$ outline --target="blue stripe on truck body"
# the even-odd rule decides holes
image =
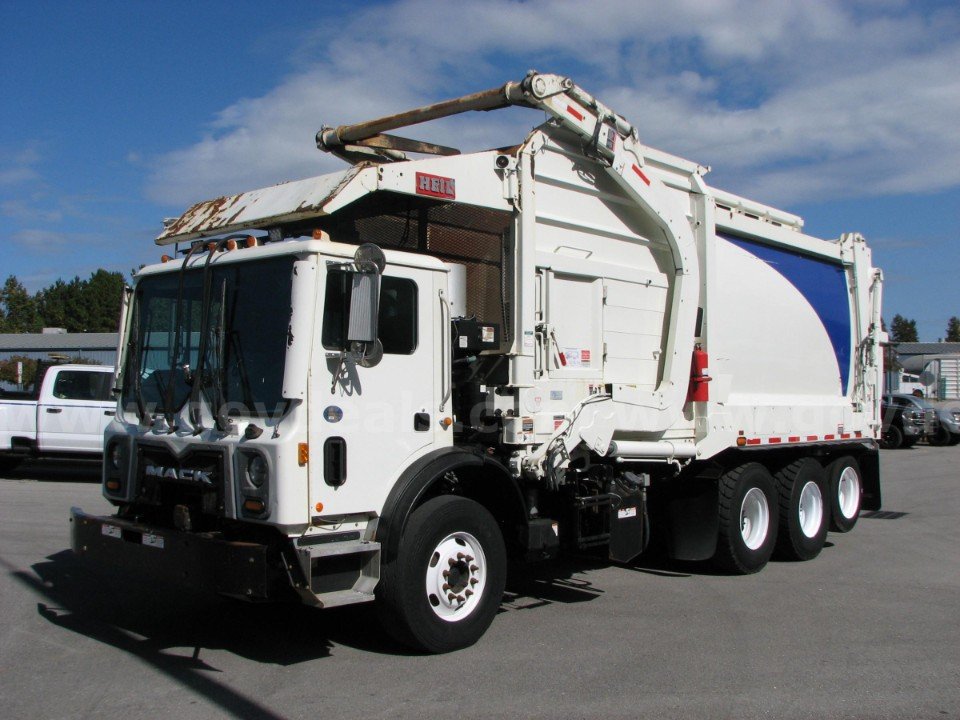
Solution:
[[[827,333],[836,356],[843,394],[847,395],[852,357],[850,311],[846,272],[841,264],[776,247],[740,237],[717,232],[717,236],[752,254],[765,262],[794,286],[808,302],[817,314]]]

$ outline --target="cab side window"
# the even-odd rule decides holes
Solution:
[[[383,275],[381,279],[378,318],[378,336],[386,354],[410,355],[416,350],[418,339],[417,317],[418,313],[418,287],[413,280]],[[335,269],[327,273],[322,336],[323,348],[335,350],[345,346],[351,299],[349,272]]]
[[[111,383],[112,377],[110,373],[102,372],[72,371],[65,370],[58,373],[53,389],[53,396],[59,399],[89,401],[109,401],[111,397]]]

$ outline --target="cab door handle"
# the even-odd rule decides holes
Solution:
[[[57,414],[62,412],[62,408],[48,408],[47,407],[46,412],[52,414]]]
[[[111,416],[111,417],[115,415],[115,411],[113,410],[107,410],[103,412],[105,416]]]

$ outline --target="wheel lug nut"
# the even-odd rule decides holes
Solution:
[[[442,577],[446,579],[447,578],[449,577],[449,572],[448,570],[444,570],[442,573]]]
[[[458,602],[462,603],[465,602],[465,598],[462,596],[457,596],[456,598]]]
[[[453,558],[449,558],[448,560],[448,564],[451,568],[452,567],[456,564],[456,562]]]
[[[457,553],[457,559],[459,560],[463,560],[466,556],[462,553]]]
[[[471,565],[469,569],[470,569],[471,572],[475,572],[479,570],[478,566],[474,565]]]
[[[470,582],[471,585],[476,585],[478,582],[479,581],[475,578],[471,578],[469,582]]]
[[[453,593],[449,593],[447,597],[448,597],[448,600],[452,602],[456,597]]]
[[[465,594],[466,597],[469,597],[473,595],[474,594],[472,590],[471,589],[467,589],[464,594]]]
[[[448,589],[449,591],[451,587],[448,583],[444,583],[442,586],[442,590],[447,591]]]
[[[467,561],[465,562],[472,562],[474,561],[474,557],[467,555],[466,555],[464,559]]]

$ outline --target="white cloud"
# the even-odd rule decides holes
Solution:
[[[291,56],[299,68],[264,96],[236,101],[212,120],[200,141],[155,159],[147,193],[157,201],[185,205],[196,200],[341,168],[343,163],[314,149],[314,135],[322,123],[339,124],[370,118],[516,79],[529,67],[564,73],[636,123],[645,142],[715,167],[715,184],[769,202],[784,204],[841,196],[864,196],[943,189],[960,184],[960,138],[954,119],[960,115],[960,31],[960,13],[954,7],[920,13],[909,4],[850,2],[770,3],[739,0],[656,2],[613,0],[585,4],[571,0],[542,3],[403,0],[367,9],[339,21],[333,34],[327,21]],[[517,110],[448,121],[406,133],[467,149],[515,142],[542,116]]]

